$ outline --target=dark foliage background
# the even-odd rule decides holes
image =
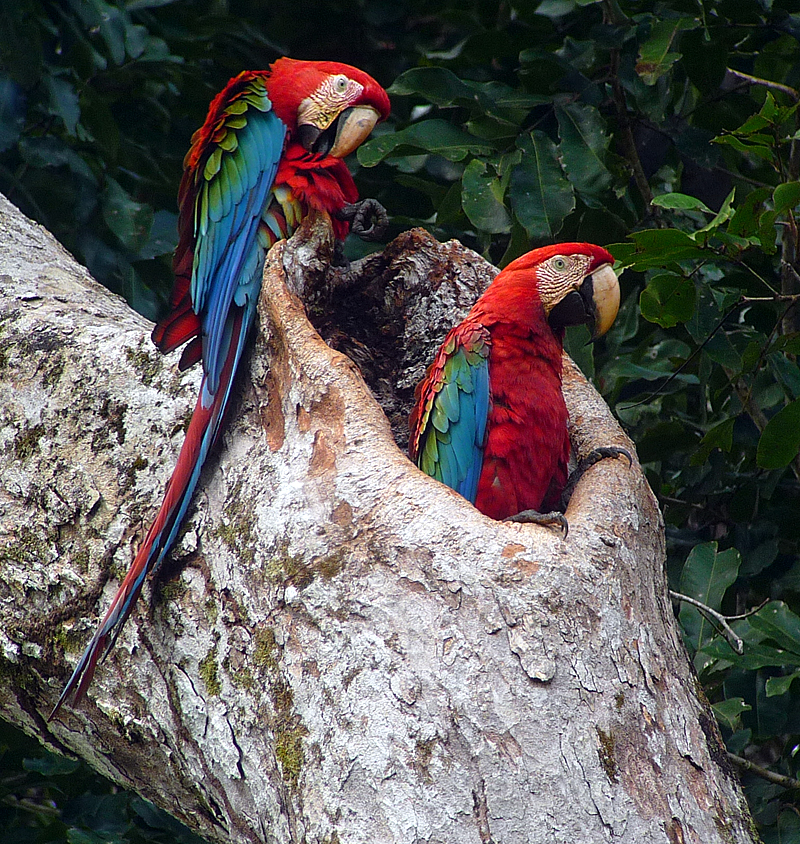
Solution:
[[[421,224],[441,238],[458,237],[501,265],[537,244],[576,239],[610,245],[624,273],[621,316],[603,345],[589,349],[579,331],[569,337],[571,349],[632,436],[666,517],[670,586],[726,615],[744,647],[737,654],[734,637],[687,602],[675,603],[688,647],[734,758],[754,763],[742,779],[764,842],[800,842],[798,767],[800,763],[800,510],[800,282],[795,211],[800,201],[800,17],[794,0],[399,0],[128,0],[3,0],[0,9],[0,190],[51,231],[101,280],[151,319],[161,310],[170,286],[170,255],[175,239],[175,200],[183,156],[213,94],[238,70],[266,66],[279,55],[338,60],[361,66],[391,90],[394,114],[352,162],[362,195],[377,197],[391,213],[394,232]],[[82,765],[55,759],[6,727],[0,735],[0,828],[4,842],[188,840],[148,805],[93,777]]]

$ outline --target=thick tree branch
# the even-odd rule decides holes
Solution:
[[[496,523],[412,466],[397,446],[376,393],[399,424],[417,369],[495,270],[458,244],[440,244],[421,232],[408,233],[348,277],[352,313],[325,291],[332,236],[323,219],[270,252],[251,363],[219,453],[207,468],[175,562],[147,592],[82,705],[48,726],[44,720],[162,497],[194,398],[198,374],[176,375],[176,356],[162,360],[148,346],[149,325],[95,283],[41,231],[4,201],[0,206],[3,281],[0,290],[0,442],[10,458],[0,468],[0,712],[56,749],[77,753],[117,781],[142,793],[212,840],[231,842],[586,842],[752,841],[748,810],[677,634],[665,583],[663,527],[655,502],[636,461],[602,460],[582,477],[570,501],[568,540],[543,527]],[[611,444],[633,449],[601,399],[567,360],[565,389],[577,455]],[[351,359],[329,347],[307,319],[299,293],[331,341],[358,352],[372,391]]]

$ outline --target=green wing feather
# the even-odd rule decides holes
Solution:
[[[448,335],[419,390],[417,405],[412,415],[411,455],[421,470],[455,490],[474,503],[481,470],[490,398],[488,357],[490,348],[489,331],[482,326],[461,323]]]

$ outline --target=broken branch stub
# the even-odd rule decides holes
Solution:
[[[637,462],[602,460],[579,482],[568,511],[570,537],[537,526],[496,523],[412,466],[396,445],[386,417],[352,360],[327,345],[306,317],[298,292],[308,299],[313,319],[339,346],[362,349],[363,367],[398,426],[425,359],[496,271],[468,250],[412,231],[338,278],[342,299],[326,292],[331,236],[326,220],[318,218],[269,254],[250,371],[217,459],[208,467],[179,552],[185,557],[138,608],[80,708],[48,726],[43,721],[77,657],[71,636],[83,644],[129,559],[142,510],[154,512],[175,457],[151,422],[139,427],[129,407],[163,402],[164,416],[185,414],[188,379],[177,411],[172,381],[159,373],[145,388],[124,347],[145,323],[83,277],[65,277],[50,308],[13,292],[0,296],[9,367],[0,368],[0,384],[8,396],[13,384],[38,397],[39,454],[52,443],[80,454],[85,477],[105,478],[94,503],[75,499],[65,524],[54,525],[52,543],[57,562],[30,554],[12,569],[0,606],[6,686],[0,690],[3,714],[58,748],[75,751],[120,782],[135,788],[213,840],[239,842],[604,842],[751,841],[748,811],[679,640],[666,593],[662,523]],[[17,324],[67,332],[58,319],[79,301],[100,301],[119,334],[120,353],[82,381],[67,368],[44,389],[36,357],[25,363]],[[565,388],[577,452],[614,444],[633,449],[599,397],[574,368],[566,366]],[[49,422],[103,381],[121,403],[123,439],[94,454],[80,425],[60,433]],[[1,474],[4,538],[24,529],[19,479],[38,467],[35,449]],[[147,454],[149,484],[124,469],[132,453]],[[99,509],[110,524],[120,523],[113,549],[92,523]],[[53,624],[33,624],[15,596],[22,596]],[[82,403],[83,428],[90,429],[104,407]],[[32,422],[31,402],[11,403],[11,412]],[[91,369],[92,342],[74,352]],[[82,336],[93,329],[83,317],[69,329]],[[32,503],[35,518],[45,525],[48,511]],[[438,294],[456,304],[436,311]],[[37,276],[53,279],[46,265]]]

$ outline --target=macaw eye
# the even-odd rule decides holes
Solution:
[[[344,75],[337,75],[334,79],[334,87],[337,92],[343,93],[347,90],[349,81],[348,77]]]
[[[566,258],[560,256],[556,256],[552,261],[553,268],[559,271],[565,271],[568,267],[568,262]]]

